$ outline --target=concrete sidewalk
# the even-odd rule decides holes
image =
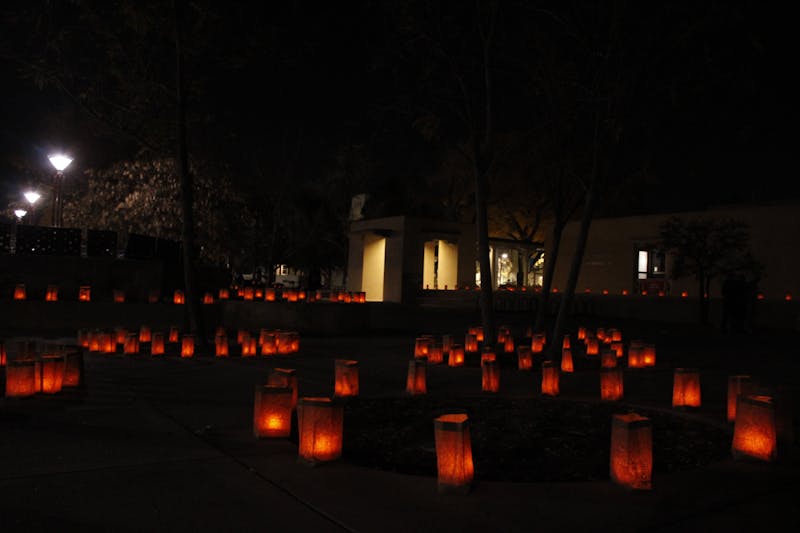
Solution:
[[[341,461],[312,468],[297,463],[297,449],[291,442],[258,440],[252,437],[252,386],[262,381],[269,367],[290,365],[298,370],[301,395],[330,395],[332,386],[330,361],[340,356],[362,359],[362,395],[385,395],[399,389],[413,338],[374,338],[320,339],[305,341],[299,355],[280,361],[261,358],[227,360],[86,354],[87,389],[83,395],[70,390],[59,395],[0,400],[0,530],[163,531],[349,531],[374,532],[445,531],[723,531],[768,531],[783,521],[781,529],[798,530],[800,518],[794,507],[800,492],[800,468],[795,449],[782,451],[779,462],[772,464],[726,460],[704,467],[656,477],[652,491],[634,494],[607,482],[553,483],[478,482],[467,495],[439,495],[434,477],[404,475],[354,466]]]

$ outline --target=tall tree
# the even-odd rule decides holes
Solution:
[[[672,256],[673,260],[670,276],[675,280],[688,276],[694,277],[698,284],[698,321],[705,326],[709,319],[709,297],[712,281],[725,276],[740,275],[751,280],[759,278],[762,266],[754,257],[749,247],[749,232],[747,224],[740,220],[730,219],[719,220],[704,218],[685,219],[677,216],[673,216],[664,221],[659,228],[661,248]]]

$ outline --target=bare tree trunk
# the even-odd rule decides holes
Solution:
[[[546,251],[545,262],[545,269],[542,288],[539,299],[539,305],[537,309],[533,332],[541,332],[544,328],[549,305],[550,295],[555,268],[561,242],[561,238],[564,226],[559,220],[556,220],[552,230],[552,241],[551,250]]]
[[[176,156],[176,169],[180,181],[182,216],[182,245],[184,284],[186,300],[184,326],[195,335],[199,353],[206,354],[207,344],[195,279],[193,203],[193,177],[189,169],[188,156],[186,118],[186,102],[181,33],[183,10],[182,0],[174,0],[175,30],[176,62],[177,131]]]
[[[555,350],[559,349],[561,345],[557,340],[563,337],[567,317],[571,310],[578,278],[580,272],[594,210],[596,179],[593,177],[586,195],[586,199],[584,207],[584,212],[572,261],[567,285],[562,295],[549,349],[549,358],[553,358]]]
[[[488,190],[488,178],[479,161],[476,165],[476,224],[478,251],[480,270],[480,307],[485,344],[494,344],[495,334],[492,281],[492,273],[489,248],[487,204]]]

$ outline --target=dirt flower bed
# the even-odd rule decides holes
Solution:
[[[436,476],[436,462],[432,419],[443,413],[464,410],[469,414],[476,480],[527,482],[608,480],[611,421],[612,414],[630,412],[628,407],[607,403],[593,403],[559,399],[482,397],[464,398],[454,401],[428,397],[376,398],[352,398],[345,403],[344,460],[357,465],[408,474]],[[637,409],[638,413],[651,418],[653,426],[654,477],[661,473],[695,468],[727,457],[730,453],[730,434],[720,428],[670,413]]]

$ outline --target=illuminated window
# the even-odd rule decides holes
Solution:
[[[646,249],[637,249],[637,279],[660,278],[665,276],[665,257],[664,253],[658,250]]]

